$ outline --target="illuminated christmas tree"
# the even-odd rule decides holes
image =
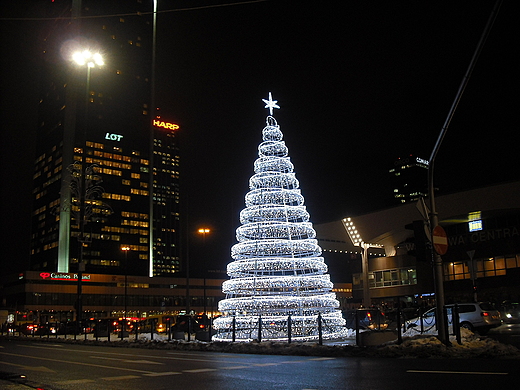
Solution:
[[[289,336],[296,341],[318,340],[320,334],[323,339],[341,338],[347,335],[342,316],[338,309],[339,303],[332,291],[332,285],[314,230],[301,193],[281,130],[273,115],[273,108],[280,108],[269,92],[269,99],[263,99],[270,112],[263,130],[263,139],[258,148],[259,156],[254,165],[254,173],[249,182],[250,191],[245,196],[246,207],[240,213],[241,226],[236,229],[237,244],[230,249],[233,260],[226,269],[230,279],[224,282],[222,288],[227,298],[219,302],[219,311],[224,314],[213,322],[216,333],[212,339],[218,341],[287,340]]]

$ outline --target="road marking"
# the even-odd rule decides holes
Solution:
[[[445,374],[459,374],[480,375],[508,375],[508,373],[500,372],[484,372],[462,371],[454,371],[432,370],[407,370],[407,372],[412,373],[424,373]]]
[[[305,362],[302,360],[297,360],[295,361],[283,361],[279,363],[281,364],[297,364]]]
[[[96,359],[111,360],[118,361],[126,363],[132,363],[147,364],[151,364],[164,365],[164,363],[157,362],[146,360],[132,360],[116,358],[104,357],[94,356],[90,356],[90,358]]]
[[[91,383],[95,382],[95,380],[87,379],[76,379],[78,380],[73,380],[57,381],[56,384],[64,385],[79,384]]]
[[[193,353],[179,352],[170,351],[165,354],[170,355],[174,355],[189,356],[193,356]],[[219,353],[219,357],[226,358],[246,359],[248,357],[242,356],[237,356],[228,354],[224,354],[220,355]],[[211,356],[211,357],[215,356],[215,353],[207,353],[197,352],[196,355],[199,356]]]
[[[9,365],[19,367],[25,370],[37,371],[42,372],[50,372],[55,373],[57,372],[44,366],[35,367],[12,363],[1,361],[0,360],[0,364]]]
[[[143,374],[143,376],[156,377],[161,376],[176,375],[180,375],[183,373],[179,372],[159,372],[155,373]]]
[[[0,352],[0,355],[4,355],[21,357],[27,359],[33,359],[63,363],[70,364],[74,364],[82,366],[88,366],[101,368],[106,369],[111,369],[123,371],[127,371],[139,373],[151,373],[151,371],[132,369],[102,365],[88,363],[69,361],[71,360],[64,360],[48,358],[26,355],[14,354],[10,353]]]
[[[329,360],[333,360],[336,358],[330,357],[322,357],[318,358],[313,358],[308,360],[315,361],[320,361]]]
[[[100,355],[125,356],[123,357],[127,358],[130,356],[135,356],[141,358],[151,358],[155,359],[176,360],[188,361],[205,362],[215,362],[217,359],[201,359],[197,357],[193,358],[189,358],[187,353],[166,352],[169,355],[182,355],[178,357],[174,356],[162,356],[144,355],[124,353],[112,352],[105,352],[90,350],[77,350],[68,348],[62,350],[77,353],[86,353]],[[35,345],[19,344],[18,346],[27,348],[31,348],[44,349],[54,350],[55,349],[48,346]],[[246,358],[241,356],[223,355],[218,355],[219,358],[233,358],[238,360]],[[201,353],[197,355],[216,356],[211,354],[205,354]]]
[[[221,367],[221,369],[230,369],[228,370],[236,369],[251,368],[251,366],[230,366],[226,367]]]
[[[100,378],[100,379],[108,381],[127,380],[130,379],[136,379],[140,378],[140,376],[130,375],[125,375],[127,376],[122,376],[106,377]]]
[[[277,363],[260,363],[256,364],[253,364],[253,366],[263,367],[264,366],[274,366],[279,364]]]
[[[213,371],[217,371],[217,369],[209,368],[202,368],[200,369],[195,369],[187,370],[183,370],[183,372],[192,373],[209,372]]]

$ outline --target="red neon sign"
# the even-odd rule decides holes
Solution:
[[[76,274],[71,273],[49,272],[42,272],[39,274],[42,279],[47,280],[69,280],[74,281],[78,280],[78,275]],[[91,280],[91,275],[89,274],[82,274],[82,280]]]
[[[179,125],[169,122],[162,121],[160,120],[154,119],[153,121],[153,125],[157,127],[159,127],[170,130],[176,130],[180,128]]]

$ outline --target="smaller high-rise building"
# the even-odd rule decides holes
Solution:
[[[418,200],[421,197],[427,196],[428,190],[428,171],[429,161],[411,154],[409,156],[402,158],[398,158],[394,163],[394,167],[388,171],[392,176],[392,183],[394,198],[400,203],[406,203]]]

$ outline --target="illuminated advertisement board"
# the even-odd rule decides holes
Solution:
[[[51,280],[72,281],[77,281],[78,279],[78,275],[74,273],[51,272],[50,272],[42,272],[38,275],[43,279],[46,280]],[[87,281],[91,280],[91,275],[89,274],[82,274],[82,281]]]
[[[177,130],[180,128],[179,125],[169,122],[162,121],[159,119],[154,119],[153,122],[153,126],[170,130]]]

